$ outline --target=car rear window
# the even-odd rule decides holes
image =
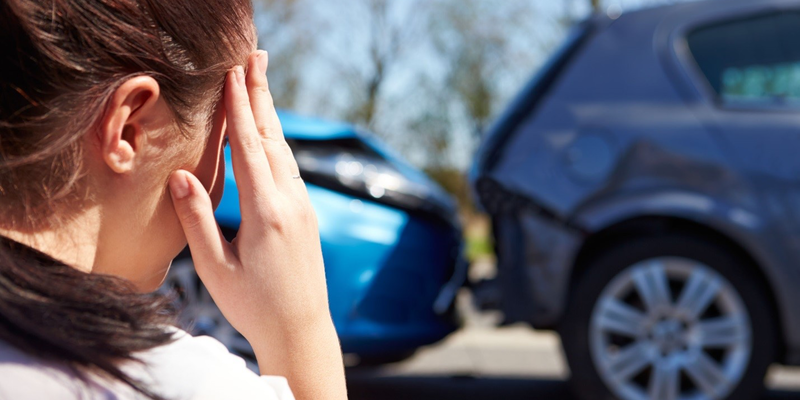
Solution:
[[[723,102],[767,102],[774,103],[791,102],[800,104],[800,12],[783,12],[764,15],[707,26],[694,31],[687,38],[690,49],[699,67],[712,88]]]

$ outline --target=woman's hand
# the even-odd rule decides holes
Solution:
[[[284,375],[288,378],[297,398],[346,398],[340,349],[329,313],[325,277],[316,218],[293,155],[284,138],[268,87],[266,73],[268,58],[266,52],[260,51],[249,56],[247,76],[239,65],[227,74],[224,95],[228,135],[238,190],[242,220],[237,238],[229,244],[223,237],[214,218],[211,201],[202,184],[190,172],[178,171],[171,176],[169,184],[175,206],[189,244],[196,270],[219,308],[232,325],[249,340],[255,351],[262,374]]]

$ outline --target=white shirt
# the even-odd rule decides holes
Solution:
[[[282,377],[258,376],[246,367],[244,360],[232,354],[219,341],[207,336],[193,337],[184,331],[177,330],[175,342],[135,354],[143,363],[126,363],[120,367],[131,377],[144,383],[148,389],[170,400],[252,399],[267,400],[295,400],[286,380]],[[0,399],[31,400],[47,399],[84,400],[138,400],[146,398],[120,382],[94,377],[88,385],[80,380],[66,366],[44,362],[19,351],[10,345],[0,342]]]

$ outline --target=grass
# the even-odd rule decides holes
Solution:
[[[466,221],[464,232],[467,258],[471,262],[481,258],[494,256],[494,251],[489,221],[487,217],[483,215],[476,215]]]

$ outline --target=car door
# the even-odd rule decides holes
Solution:
[[[702,113],[721,148],[737,171],[743,175],[751,188],[749,192],[753,199],[743,199],[745,203],[775,229],[766,230],[791,260],[800,260],[800,256],[800,205],[800,9],[782,9],[710,23],[695,28],[686,35],[686,42],[693,58],[702,90],[711,101]]]

